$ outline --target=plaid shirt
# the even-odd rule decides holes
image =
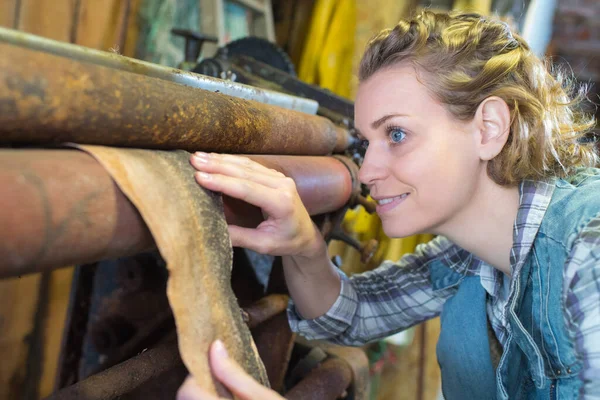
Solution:
[[[493,329],[502,346],[506,345],[508,321],[505,308],[512,284],[518,279],[511,279],[490,265],[480,260],[443,237],[439,236],[430,242],[417,246],[415,252],[404,256],[397,262],[386,261],[377,269],[348,278],[340,271],[342,282],[340,295],[327,313],[313,320],[303,320],[291,302],[287,310],[291,329],[310,339],[324,339],[344,345],[359,345],[388,336],[439,315],[446,300],[455,293],[451,290],[432,291],[428,265],[433,259],[444,258],[446,264],[461,274],[479,275],[481,283],[489,295],[487,302],[487,313]],[[584,365],[581,374],[585,399],[600,399],[600,213],[579,234],[564,267],[563,309],[566,325],[575,341],[575,347]],[[525,181],[519,186],[520,206],[514,226],[514,241],[510,258],[513,278],[518,276],[534,241],[555,187],[554,183]]]

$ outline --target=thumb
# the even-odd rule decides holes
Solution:
[[[211,394],[197,384],[191,375],[186,378],[186,379],[182,385],[179,389],[177,393],[176,400],[219,400],[218,397]]]
[[[219,339],[212,344],[210,351],[210,363],[214,374],[235,396],[243,400],[283,400],[283,398],[273,391],[260,384],[255,380],[234,361],[228,355],[222,342]]]

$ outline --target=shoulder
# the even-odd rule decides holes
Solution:
[[[596,168],[579,168],[572,174],[566,177],[554,180],[555,186],[555,196],[575,196],[579,197],[588,193],[593,193],[600,188],[600,169]]]
[[[545,213],[540,232],[547,235],[557,241],[562,243],[568,252],[582,237],[589,241],[590,235],[594,236],[597,229],[597,222],[600,217],[600,169],[594,168],[582,168],[572,175],[562,179],[557,179],[551,201]]]
[[[563,285],[563,302],[566,318],[573,333],[587,324],[587,333],[597,331],[600,335],[600,216],[596,216],[587,223],[578,233],[570,250],[567,261],[564,266]],[[600,339],[599,335],[593,334],[599,336],[593,340]],[[597,327],[592,330],[592,326]]]
[[[600,289],[600,214],[589,221],[578,233],[574,239],[567,260],[565,264],[563,290],[566,296],[565,299],[567,307],[571,304],[579,302],[581,297],[587,297],[593,294],[597,296]]]

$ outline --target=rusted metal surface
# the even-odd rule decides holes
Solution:
[[[337,141],[336,127],[328,119],[204,90],[191,88],[163,80],[76,61],[7,44],[0,44],[0,117],[0,144],[16,143],[39,144],[68,142],[154,149],[178,149],[253,154],[278,154],[325,155],[332,153]]]
[[[144,349],[154,347],[167,332],[174,332],[175,326],[172,313],[167,299],[166,288],[168,275],[162,259],[158,253],[153,251],[98,264],[93,291],[94,300],[90,309],[89,323],[87,327],[87,339],[82,362],[78,370],[80,379],[109,368],[137,354]]]
[[[114,69],[130,72],[169,81],[191,87],[203,89],[249,100],[253,100],[314,115],[319,107],[317,101],[304,97],[299,97],[280,92],[215,78],[140,60],[126,57],[115,53],[98,50],[47,38],[16,30],[0,27],[0,41],[5,43],[72,59]]]
[[[354,162],[348,157],[343,156],[339,155],[332,156],[342,163],[346,168],[352,179],[351,180],[352,187],[351,188],[351,194],[347,204],[349,207],[353,207],[360,203],[361,191],[361,184],[358,178],[359,169],[358,165]]]
[[[243,309],[245,313],[244,319],[247,315],[247,321],[245,321],[250,329],[254,328],[276,315],[285,311],[289,300],[289,296],[281,294],[273,294],[264,297],[250,306]]]
[[[175,341],[166,342],[146,351],[141,354],[102,372],[76,383],[49,396],[46,400],[112,400],[130,392],[158,378],[165,373],[177,368],[181,368],[183,364]]]
[[[94,374],[118,364],[136,355],[141,350],[153,346],[165,333],[175,328],[175,323],[171,310],[166,310],[159,313],[153,321],[151,321],[141,329],[135,332],[134,336],[116,351],[109,354],[101,364],[87,373]],[[94,335],[93,331],[89,334]]]
[[[334,400],[340,398],[346,391],[352,380],[352,371],[347,362],[340,358],[330,358],[314,369],[299,383],[286,393],[285,398],[291,400]]]
[[[352,371],[352,383],[348,390],[348,392],[353,400],[368,400],[370,397],[370,378],[369,361],[365,353],[362,349],[353,347],[338,346],[329,344],[329,346],[325,349],[327,353],[343,359],[350,367]]]
[[[7,195],[0,197],[0,258],[0,278],[69,265],[87,263],[109,258],[116,258],[139,253],[153,246],[153,240],[138,212],[114,183],[103,167],[91,155],[75,150],[0,150],[0,185]],[[352,192],[352,178],[341,162],[332,157],[304,157],[256,156],[257,161],[281,171],[295,180],[301,197],[309,212],[313,215],[335,210],[347,202]],[[228,222],[246,226],[259,223],[263,218],[257,208],[233,199],[225,199],[225,214]]]
[[[0,277],[15,276],[48,268],[93,262],[103,258],[115,258],[140,252],[153,245],[152,238],[138,212],[121,192],[101,165],[87,154],[73,150],[0,150],[0,182],[4,195],[0,197],[0,273]]]
[[[298,335],[296,342],[308,347],[318,346],[331,356],[336,357],[345,361],[352,371],[352,381],[351,385],[348,389],[349,397],[354,400],[368,400],[370,397],[370,378],[369,361],[364,351],[361,348],[341,346],[323,341],[308,341]]]
[[[349,132],[348,130],[340,127],[336,127],[336,144],[334,148],[334,153],[342,153],[352,145],[356,140]]]
[[[290,331],[286,313],[282,312],[261,324],[252,330],[253,337],[262,360],[263,360],[272,389],[279,392],[283,389],[284,378],[287,370],[296,334]]]

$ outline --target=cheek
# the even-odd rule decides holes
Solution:
[[[465,201],[465,187],[468,187],[472,176],[477,172],[477,161],[468,155],[468,150],[462,153],[460,148],[448,146],[440,142],[435,145],[430,146],[423,151],[417,152],[402,160],[402,165],[399,165],[398,169],[405,172],[402,175],[407,183],[416,191],[414,201],[417,208],[416,212],[426,214],[431,216],[445,214],[456,208]]]
[[[477,184],[477,178],[479,171],[478,159],[470,153],[466,146],[461,149],[457,147],[449,147],[429,158],[429,164],[426,168],[421,180],[422,185],[418,189],[417,201],[416,205],[419,209],[418,213],[427,225],[438,226],[450,220],[468,204]]]
[[[435,195],[436,192],[445,190],[444,188],[451,187],[460,175],[462,168],[460,164],[460,158],[454,153],[448,150],[443,144],[438,142],[427,146],[421,146],[403,157],[398,158],[395,164],[395,169],[400,177],[404,178],[404,181],[415,189],[418,195]]]
[[[419,233],[433,233],[435,229],[451,219],[454,214],[468,202],[474,177],[478,168],[477,159],[471,156],[468,147],[458,143],[444,143],[442,139],[397,158],[393,161],[393,169],[396,180],[402,183],[402,188],[412,190],[412,199],[391,218],[382,218],[384,231],[391,237],[404,237]]]

